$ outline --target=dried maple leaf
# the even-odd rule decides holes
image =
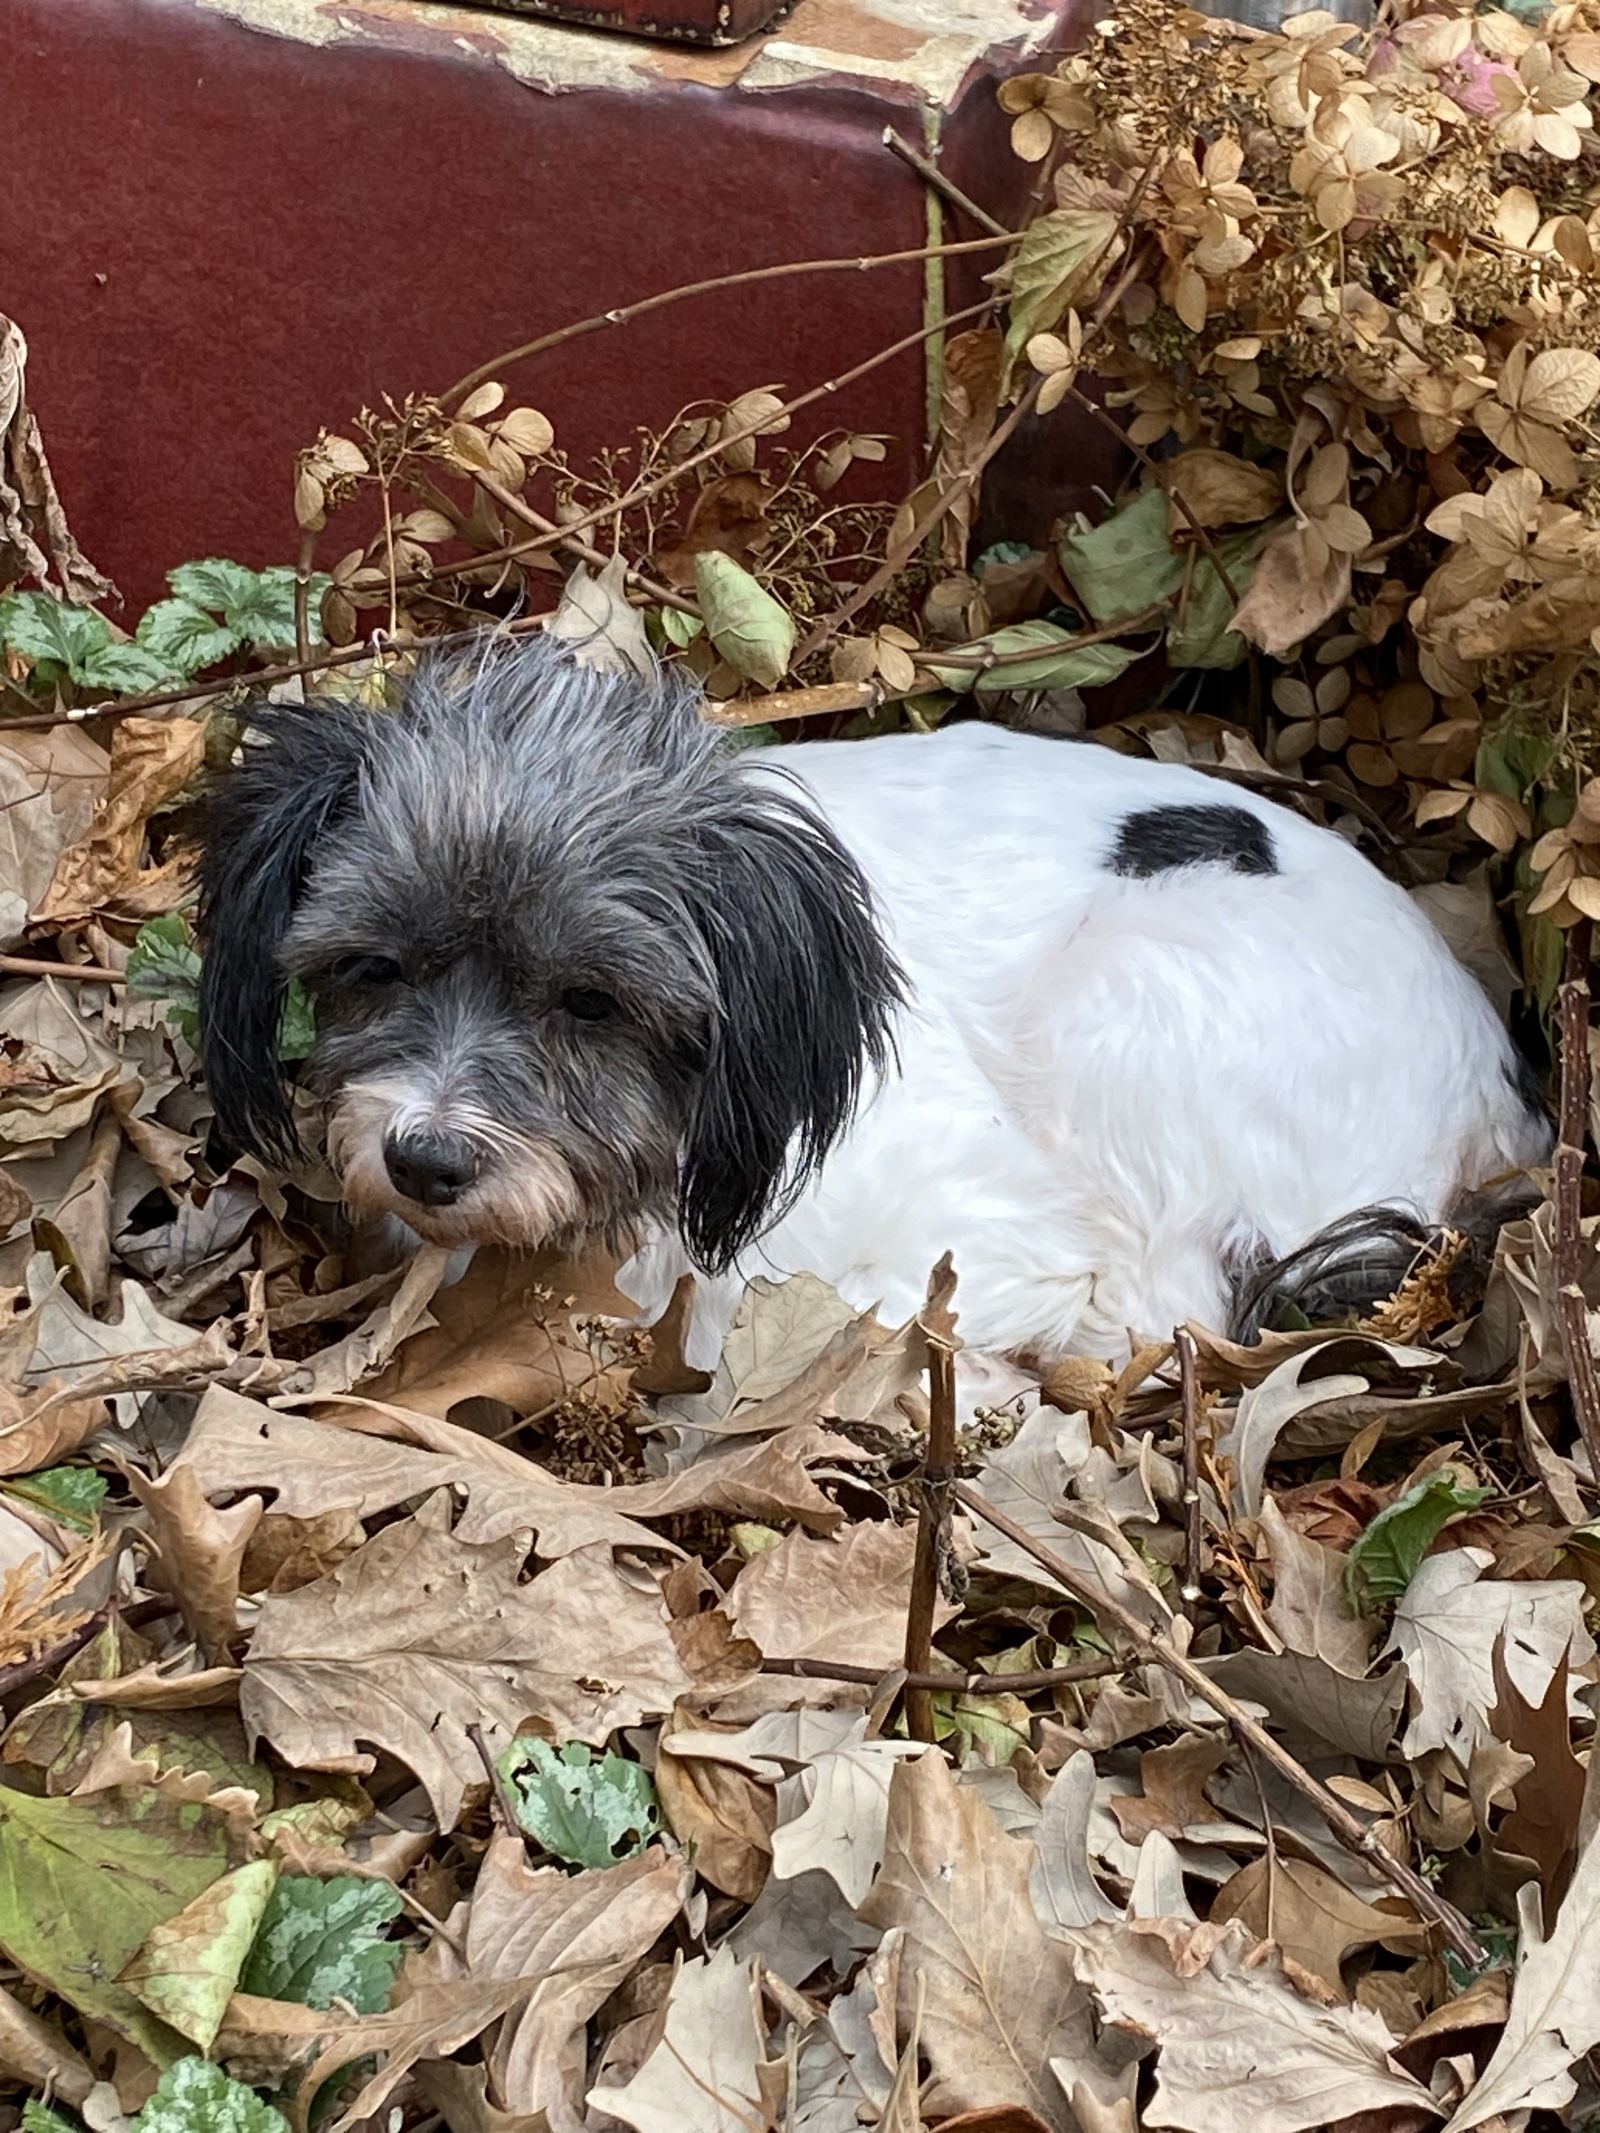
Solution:
[[[1149,1919],[1083,1929],[1072,1937],[1077,1966],[1109,2019],[1154,2039],[1159,2046],[1156,2093],[1144,2123],[1194,2133],[1236,2133],[1242,2117],[1259,2133],[1297,2133],[1362,2114],[1403,2108],[1423,2114],[1422,2124],[1441,2116],[1427,2089],[1399,2068],[1391,2056],[1397,2041],[1369,2010],[1326,2004],[1295,1989],[1275,1948],[1254,1942],[1238,1922],[1191,1925],[1176,1919]]]
[[[410,1520],[387,1527],[323,1580],[264,1602],[239,1693],[242,1716],[293,1764],[366,1768],[362,1741],[397,1755],[424,1783],[443,1829],[455,1826],[468,1787],[482,1781],[482,1765],[465,1729],[476,1722],[497,1749],[534,1720],[556,1738],[601,1742],[617,1727],[664,1715],[692,1685],[679,1659],[659,1591],[627,1581],[614,1569],[610,1548],[583,1549],[522,1584],[527,1534],[478,1547],[462,1542],[451,1530],[449,1497],[441,1490]]]
[[[904,2035],[921,2007],[920,2042],[935,2079],[926,2105],[934,2115],[1021,2103],[1037,2112],[1056,2133],[1076,2133],[1064,2085],[1096,2061],[1090,2005],[1066,1947],[1047,1938],[1028,1899],[1033,1847],[1004,1833],[976,1791],[957,1783],[940,1753],[933,1751],[897,1769],[892,1783],[884,1865],[859,1914],[870,1924],[905,1932],[898,2017]]]

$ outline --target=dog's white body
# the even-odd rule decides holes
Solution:
[[[1127,1356],[1130,1338],[1165,1335],[1184,1320],[1224,1323],[1231,1263],[1253,1250],[1286,1255],[1336,1218],[1377,1202],[1440,1220],[1458,1193],[1542,1156],[1545,1135],[1514,1085],[1514,1052],[1488,1001],[1417,907],[1341,838],[1244,789],[1109,751],[967,723],[940,735],[768,750],[749,758],[750,776],[777,765],[801,780],[866,874],[912,995],[896,1026],[900,1072],[867,1094],[851,1129],[796,1205],[724,1281],[706,1284],[695,1359],[713,1356],[734,1299],[748,1277],[810,1270],[893,1322],[911,1315],[941,1254],[954,1253],[963,1337],[982,1349]],[[1118,826],[1132,812],[1225,802],[1268,824],[1279,871],[1263,877],[1212,861],[1130,879],[1109,868]],[[622,1285],[649,1312],[662,1307],[689,1262],[677,1240],[660,1235],[623,1270]]]

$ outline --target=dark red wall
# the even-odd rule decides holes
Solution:
[[[164,569],[195,554],[226,553],[253,564],[292,558],[291,473],[294,451],[385,391],[438,390],[503,347],[677,282],[768,262],[917,246],[926,230],[921,184],[881,148],[885,101],[848,86],[753,92],[670,80],[639,91],[540,92],[449,43],[311,46],[247,29],[181,0],[4,0],[0,45],[0,309],[17,318],[30,342],[29,388],[76,533],[137,609],[161,592]],[[667,417],[686,399],[778,382],[797,390],[837,373],[921,321],[921,266],[794,280],[687,303],[570,345],[523,371],[514,394],[543,408],[575,456]],[[1007,209],[1026,175],[1006,154],[990,83],[978,83],[945,129],[965,184]],[[837,396],[826,417],[924,442],[924,370],[918,353]],[[976,292],[976,269],[955,275],[953,304]]]

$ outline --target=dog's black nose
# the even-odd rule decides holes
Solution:
[[[471,1143],[459,1135],[426,1130],[413,1130],[390,1136],[384,1143],[384,1160],[391,1181],[398,1192],[419,1205],[444,1207],[458,1200],[476,1178],[479,1169],[478,1156]]]

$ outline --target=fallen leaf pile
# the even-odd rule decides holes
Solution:
[[[130,631],[89,605],[105,588],[73,544],[23,392],[23,337],[0,319],[0,597],[0,2133],[1131,2133],[1141,2123],[1193,2133],[1505,2133],[1600,2112],[1600,1820],[1591,1779],[1600,1655],[1600,1213],[1589,1162],[1589,926],[1600,914],[1600,781],[1593,769],[1596,326],[1595,6],[1391,10],[1370,37],[1316,14],[1267,35],[1131,0],[1086,55],[1004,86],[1016,153],[1041,168],[1038,209],[943,358],[940,449],[909,497],[862,501],[898,449],[874,434],[793,431],[798,402],[763,384],[577,469],[545,417],[484,372],[320,438],[296,469],[299,569],[194,562]],[[978,1355],[960,1346],[961,1267],[932,1269],[924,1311],[888,1326],[808,1275],[750,1286],[712,1375],[686,1367],[681,1304],[640,1328],[603,1260],[394,1252],[344,1215],[308,1099],[300,1167],[270,1172],[219,1141],[196,1058],[191,801],[235,747],[244,684],[385,702],[416,638],[500,614],[515,592],[585,659],[684,658],[729,724],[836,736],[976,714],[1065,731],[1258,786],[1360,841],[1406,883],[1551,1071],[1564,1146],[1497,1242],[1450,1241],[1360,1324],[1277,1323],[1250,1347],[1206,1327],[1133,1327],[1121,1365]],[[1141,456],[1101,520],[969,554],[984,466],[1029,410],[1063,421],[1098,368]],[[309,1052],[310,1007],[291,997],[283,1056]],[[333,554],[379,489],[384,533]],[[1141,710],[1105,687],[1148,658]]]

